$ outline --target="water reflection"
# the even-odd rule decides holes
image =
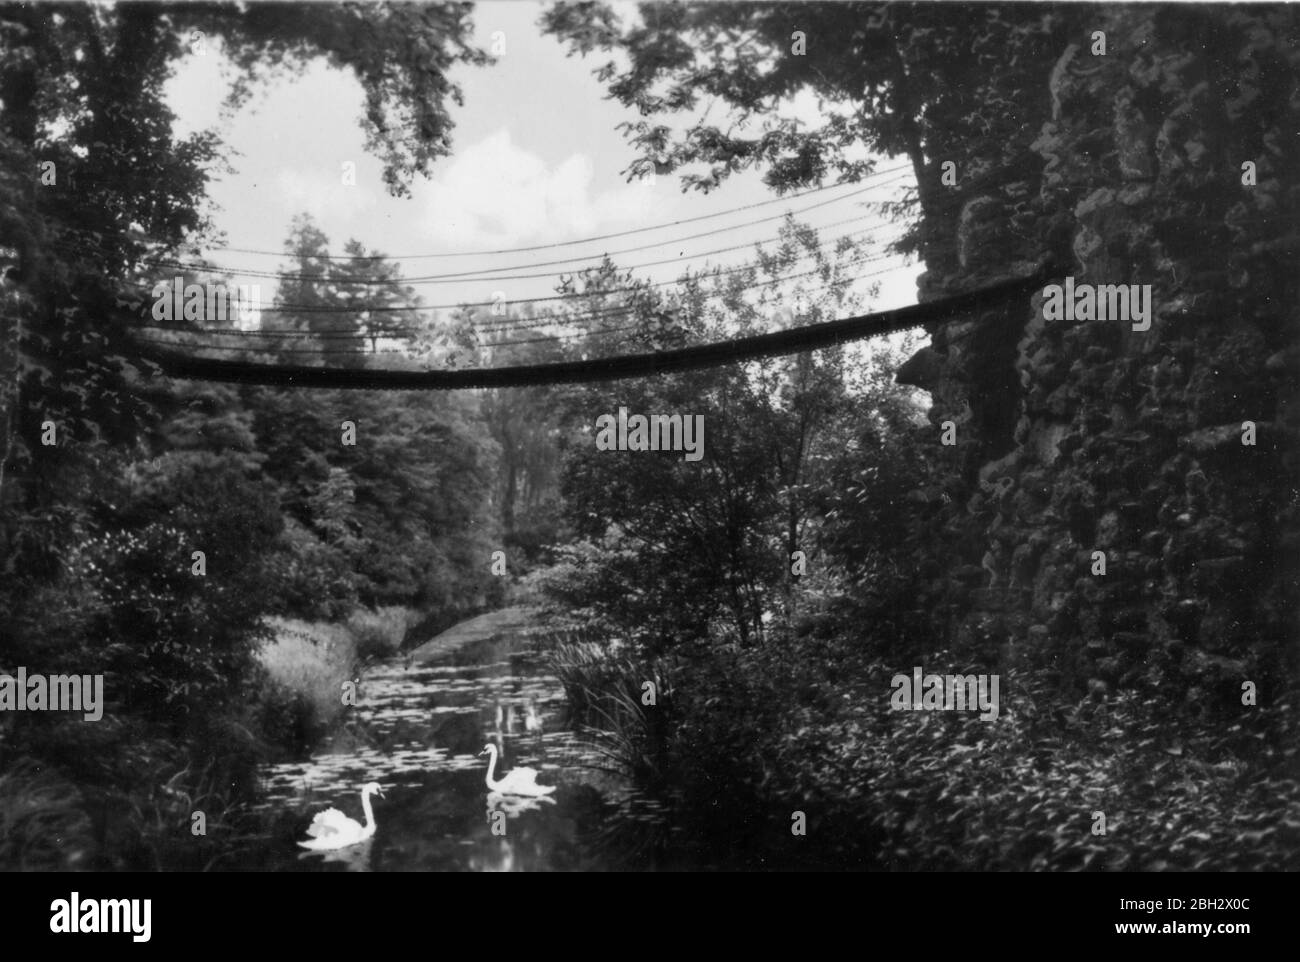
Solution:
[[[345,872],[371,872],[371,861],[374,838],[373,836],[345,849],[320,852],[304,852],[298,855],[299,862],[309,859],[316,859],[323,863],[341,864]]]
[[[517,818],[525,812],[538,810],[543,804],[556,804],[556,800],[550,796],[538,796],[528,797],[503,794],[499,792],[491,791],[487,795],[487,814],[489,823],[493,821],[492,815],[496,812],[500,812],[510,819]]]
[[[663,847],[674,839],[659,807],[602,767],[603,758],[587,741],[563,727],[564,697],[557,680],[545,673],[541,658],[524,637],[467,646],[442,662],[406,669],[401,658],[368,671],[352,721],[326,747],[307,761],[267,766],[263,773],[265,795],[260,806],[277,826],[257,867],[285,871],[391,871],[436,870],[501,871],[647,869],[660,867]],[[376,835],[364,843],[337,852],[297,854],[287,834],[309,823],[313,810],[334,805],[351,816],[359,786],[370,780],[381,782],[388,796],[375,805]],[[487,760],[478,754],[488,740],[499,747],[503,769],[533,766],[558,790],[551,796],[521,797],[489,792],[484,782]]]

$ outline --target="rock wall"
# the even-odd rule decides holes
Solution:
[[[920,605],[951,647],[1046,666],[1065,690],[1102,696],[1117,687],[1151,687],[1195,714],[1240,705],[1242,681],[1254,681],[1263,699],[1294,682],[1300,501],[1297,276],[1297,133],[1300,129],[1300,19],[1291,8],[1175,6],[1097,8],[1065,28],[1059,58],[1043,82],[1043,124],[1032,144],[1037,169],[963,203],[955,239],[958,270],[922,276],[923,300],[1028,270],[1047,253],[1079,284],[1151,285],[1152,319],[1145,332],[1122,320],[1045,320],[1043,300],[931,330],[932,343],[905,366],[898,379],[930,390],[935,444],[943,421],[955,422],[959,441],[939,454],[950,461],[950,498],[939,504],[934,549],[948,574]],[[1098,54],[1096,30],[1105,35],[1106,51]]]

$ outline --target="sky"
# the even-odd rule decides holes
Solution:
[[[204,54],[192,53],[179,64],[167,90],[180,135],[207,128],[219,129],[232,170],[209,185],[215,225],[226,234],[226,246],[274,253],[269,256],[211,249],[206,256],[236,273],[237,283],[260,283],[262,304],[270,303],[274,281],[238,274],[239,269],[284,270],[283,244],[294,215],[309,212],[325,232],[336,255],[352,237],[390,256],[401,257],[405,277],[496,269],[547,276],[523,280],[481,279],[415,285],[427,304],[540,297],[553,294],[557,273],[598,262],[603,253],[638,248],[614,257],[621,267],[672,259],[637,272],[653,281],[671,281],[686,267],[740,264],[753,258],[753,243],[774,238],[779,221],[735,226],[821,203],[800,220],[825,228],[823,241],[848,232],[887,241],[899,232],[850,200],[835,201],[862,188],[848,185],[746,211],[735,208],[776,199],[757,171],[734,176],[710,194],[682,193],[676,174],[628,184],[625,171],[636,155],[615,127],[633,112],[608,98],[592,72],[606,57],[570,58],[561,42],[539,30],[540,2],[484,2],[474,8],[475,39],[484,49],[505,48],[488,67],[455,66],[451,77],[463,87],[464,106],[451,105],[453,153],[433,164],[431,179],[416,178],[410,198],[392,198],[383,186],[380,161],[363,150],[361,87],[351,74],[315,61],[302,75],[275,79],[231,117],[219,110],[228,88],[220,49],[209,43]],[[915,303],[917,266],[897,257],[860,267],[883,285],[873,310]],[[905,169],[864,195],[875,201],[896,199],[912,181]],[[814,121],[820,109],[810,96],[788,106],[796,116]],[[488,255],[483,251],[565,243],[558,249]],[[659,225],[671,226],[620,238],[590,241],[586,238]],[[343,184],[343,164],[355,163],[355,187]],[[672,227],[674,221],[715,214],[719,217]],[[884,159],[880,167],[905,167],[900,159]],[[683,239],[703,231],[721,231],[710,237]],[[634,7],[621,5],[620,13],[635,17]]]

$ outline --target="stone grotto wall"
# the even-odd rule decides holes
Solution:
[[[935,503],[936,588],[917,603],[952,647],[1052,667],[1063,688],[1100,696],[1119,687],[1148,687],[1195,714],[1240,704],[1242,680],[1254,681],[1264,699],[1295,677],[1300,407],[1296,398],[1300,319],[1297,314],[1297,139],[1300,129],[1298,14],[1278,7],[1099,8],[1087,28],[1071,31],[1043,88],[1043,125],[1031,148],[1035,170],[963,202],[956,226],[956,269],[921,277],[923,300],[1030,269],[1048,253],[1077,284],[1151,285],[1153,320],[1145,332],[1122,320],[1045,320],[1042,294],[1027,305],[931,329],[931,344],[904,366],[899,379],[931,391],[935,443],[945,420],[956,425],[957,443],[940,451],[951,463],[950,497]],[[1104,32],[1107,52],[1097,55],[1094,31]]]

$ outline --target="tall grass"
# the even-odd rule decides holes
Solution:
[[[219,757],[198,752],[179,768],[163,742],[150,743],[132,765],[134,777],[130,784],[100,787],[91,792],[94,808],[103,819],[108,857],[95,867],[106,870],[157,871],[207,871],[241,851],[255,848],[260,842],[241,800],[242,792],[231,778],[231,759],[244,757],[237,753]],[[175,754],[185,754],[184,746],[172,745]]]
[[[668,741],[673,729],[673,666],[663,659],[645,659],[630,645],[615,642],[579,641],[558,643],[548,653],[549,666],[563,686],[574,720],[595,730],[597,749],[617,767],[646,786],[662,783],[666,777]]]
[[[354,639],[357,656],[362,660],[380,659],[393,656],[401,649],[408,632],[420,622],[422,617],[416,609],[400,606],[384,606],[372,610],[358,609],[349,616],[344,624]]]
[[[339,721],[344,709],[341,696],[344,682],[356,680],[366,663],[395,655],[421,616],[416,610],[400,606],[389,606],[371,610],[357,609],[342,623],[313,622],[285,617],[267,618],[273,639],[262,647],[259,656],[268,680],[260,696],[262,729],[273,743],[298,755],[314,747]]]
[[[274,687],[301,711],[311,712],[311,724],[327,726],[336,721],[343,708],[341,696],[343,682],[355,679],[360,662],[355,636],[345,626],[276,617],[267,620],[275,635],[261,650],[260,659]]]
[[[88,867],[94,850],[90,821],[82,807],[79,793],[73,784],[51,773],[42,771],[40,765],[27,758],[11,762],[0,775],[0,871],[71,870]]]

